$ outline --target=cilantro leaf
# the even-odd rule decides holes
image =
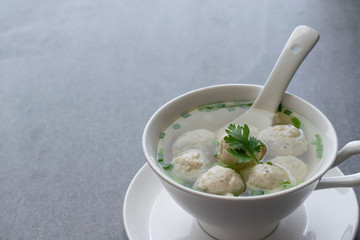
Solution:
[[[252,160],[251,156],[247,155],[245,151],[245,150],[238,148],[228,148],[227,150],[234,156],[237,158],[238,158],[238,162],[240,163],[244,163],[249,162]]]
[[[253,158],[258,164],[259,162],[257,158],[256,158],[255,154],[261,152],[263,145],[259,140],[252,136],[249,137],[250,133],[249,127],[245,123],[244,126],[230,124],[227,130],[225,130],[228,135],[224,137],[225,142],[229,144],[229,148],[227,149],[234,157],[238,158],[239,163],[244,162],[250,162]]]

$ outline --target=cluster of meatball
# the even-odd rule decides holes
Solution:
[[[285,183],[295,184],[306,176],[307,172],[307,167],[303,161],[297,157],[307,151],[308,143],[304,135],[301,130],[291,125],[275,125],[258,132],[256,128],[250,126],[250,134],[259,139],[266,147],[262,147],[262,152],[257,153],[256,158],[260,160],[267,154],[270,159],[265,163],[258,164],[255,160],[245,163],[241,162],[228,151],[229,145],[224,139],[225,135],[218,139],[214,133],[205,129],[198,129],[186,132],[178,137],[173,145],[172,152],[174,157],[172,161],[173,167],[171,171],[173,176],[193,185],[193,189],[213,194],[231,196],[237,196],[243,193],[246,189],[271,191],[279,188]],[[214,145],[216,141],[216,153],[214,156]]]

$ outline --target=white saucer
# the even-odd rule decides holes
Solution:
[[[201,229],[196,220],[176,204],[162,186],[157,176],[152,171],[146,163],[135,176],[128,188],[125,198],[123,212],[125,229],[130,240],[168,240],[172,239],[183,240],[214,240]],[[266,240],[285,239],[308,240],[322,239],[331,240],[346,240],[355,238],[357,231],[359,216],[358,202],[355,194],[352,188],[336,188],[330,189],[314,191],[301,207],[280,222],[277,228]],[[343,174],[337,167],[327,172],[326,176],[337,176]]]

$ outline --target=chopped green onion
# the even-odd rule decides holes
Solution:
[[[282,112],[282,104],[280,103],[278,107],[278,112]]]
[[[269,161],[265,163],[269,164],[267,165],[273,165],[272,162]]]
[[[311,144],[316,146],[317,158],[321,159],[323,155],[323,146],[321,136],[319,134],[315,134],[315,136],[316,140],[312,140],[311,143]]]
[[[218,152],[215,148],[214,153],[214,157],[217,157]]]
[[[173,165],[172,163],[167,163],[163,165],[162,168],[166,170],[168,170],[172,169]]]
[[[221,108],[225,108],[226,106],[226,104],[224,103],[220,103],[216,104],[203,106],[198,108],[199,111],[204,111],[208,112],[211,111],[215,111]]]
[[[236,107],[247,108],[251,106],[252,106],[253,103],[248,103],[234,102],[234,104],[232,105],[227,105],[224,103],[220,103],[209,105],[202,106],[197,109],[200,111],[206,111],[204,112],[216,111],[223,108],[227,108],[227,109],[229,112],[234,111]]]
[[[160,134],[160,139],[163,139],[165,137],[166,133],[164,133],[164,132]]]
[[[173,124],[172,128],[173,126],[173,129],[177,130],[181,128],[181,125],[177,123],[175,124]]]
[[[184,181],[176,177],[172,176],[170,177],[176,182],[182,185],[186,184],[184,182]]]
[[[294,116],[291,120],[294,126],[299,129],[301,127],[301,123],[299,119],[295,117]]]
[[[266,193],[262,190],[254,190],[250,191],[249,195],[252,196],[256,196],[263,195]]]
[[[304,182],[304,180],[300,180],[295,184],[298,185]]]
[[[157,157],[161,159],[164,157],[164,149],[161,148],[161,150],[160,148],[158,154],[157,152]]]
[[[290,184],[283,184],[282,187],[284,189],[288,189],[293,187],[296,185]]]
[[[287,109],[286,109],[282,112],[287,115],[291,115],[292,113],[293,112]]]
[[[304,180],[299,180],[295,185],[290,183],[289,181],[286,181],[280,186],[284,189],[288,189],[296,186],[304,182]]]
[[[181,115],[183,118],[187,118],[191,116],[191,114],[186,112]]]
[[[284,182],[281,187],[285,189],[288,189],[293,187],[296,186],[292,184],[288,181],[284,181]]]

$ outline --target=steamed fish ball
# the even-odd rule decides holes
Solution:
[[[221,166],[214,166],[202,175],[199,178],[195,183],[194,186],[195,189],[205,192],[220,195],[233,195],[237,196],[244,192],[246,187],[240,175],[230,168],[226,168]]]
[[[210,166],[215,160],[214,155],[214,150],[216,138],[216,135],[212,132],[206,129],[196,129],[194,130],[185,132],[177,138],[172,147],[172,155],[175,156],[179,155],[182,153],[191,149],[197,149],[203,152],[207,158],[206,165]]]
[[[191,182],[191,183],[195,182],[197,178],[207,170],[206,164],[207,160],[205,155],[201,151],[194,149],[190,149],[192,150],[187,151],[176,157],[172,160],[173,167],[171,171],[172,175],[186,182]]]
[[[304,179],[307,174],[307,167],[305,163],[300,159],[296,157],[292,156],[279,156],[274,159],[269,161],[273,162],[272,163],[284,168],[285,169],[298,181]]]
[[[263,164],[258,164],[254,166],[246,169],[241,172],[241,173],[247,186],[250,188],[256,189],[271,190],[278,188],[285,182],[288,181],[290,182],[290,177],[286,171],[280,167],[275,165]]]
[[[266,144],[268,148],[269,153],[274,156],[282,155],[285,156],[287,155],[298,156],[306,152],[308,147],[308,143],[305,136],[301,130],[291,125],[276,125],[267,128],[260,132],[258,138]]]

